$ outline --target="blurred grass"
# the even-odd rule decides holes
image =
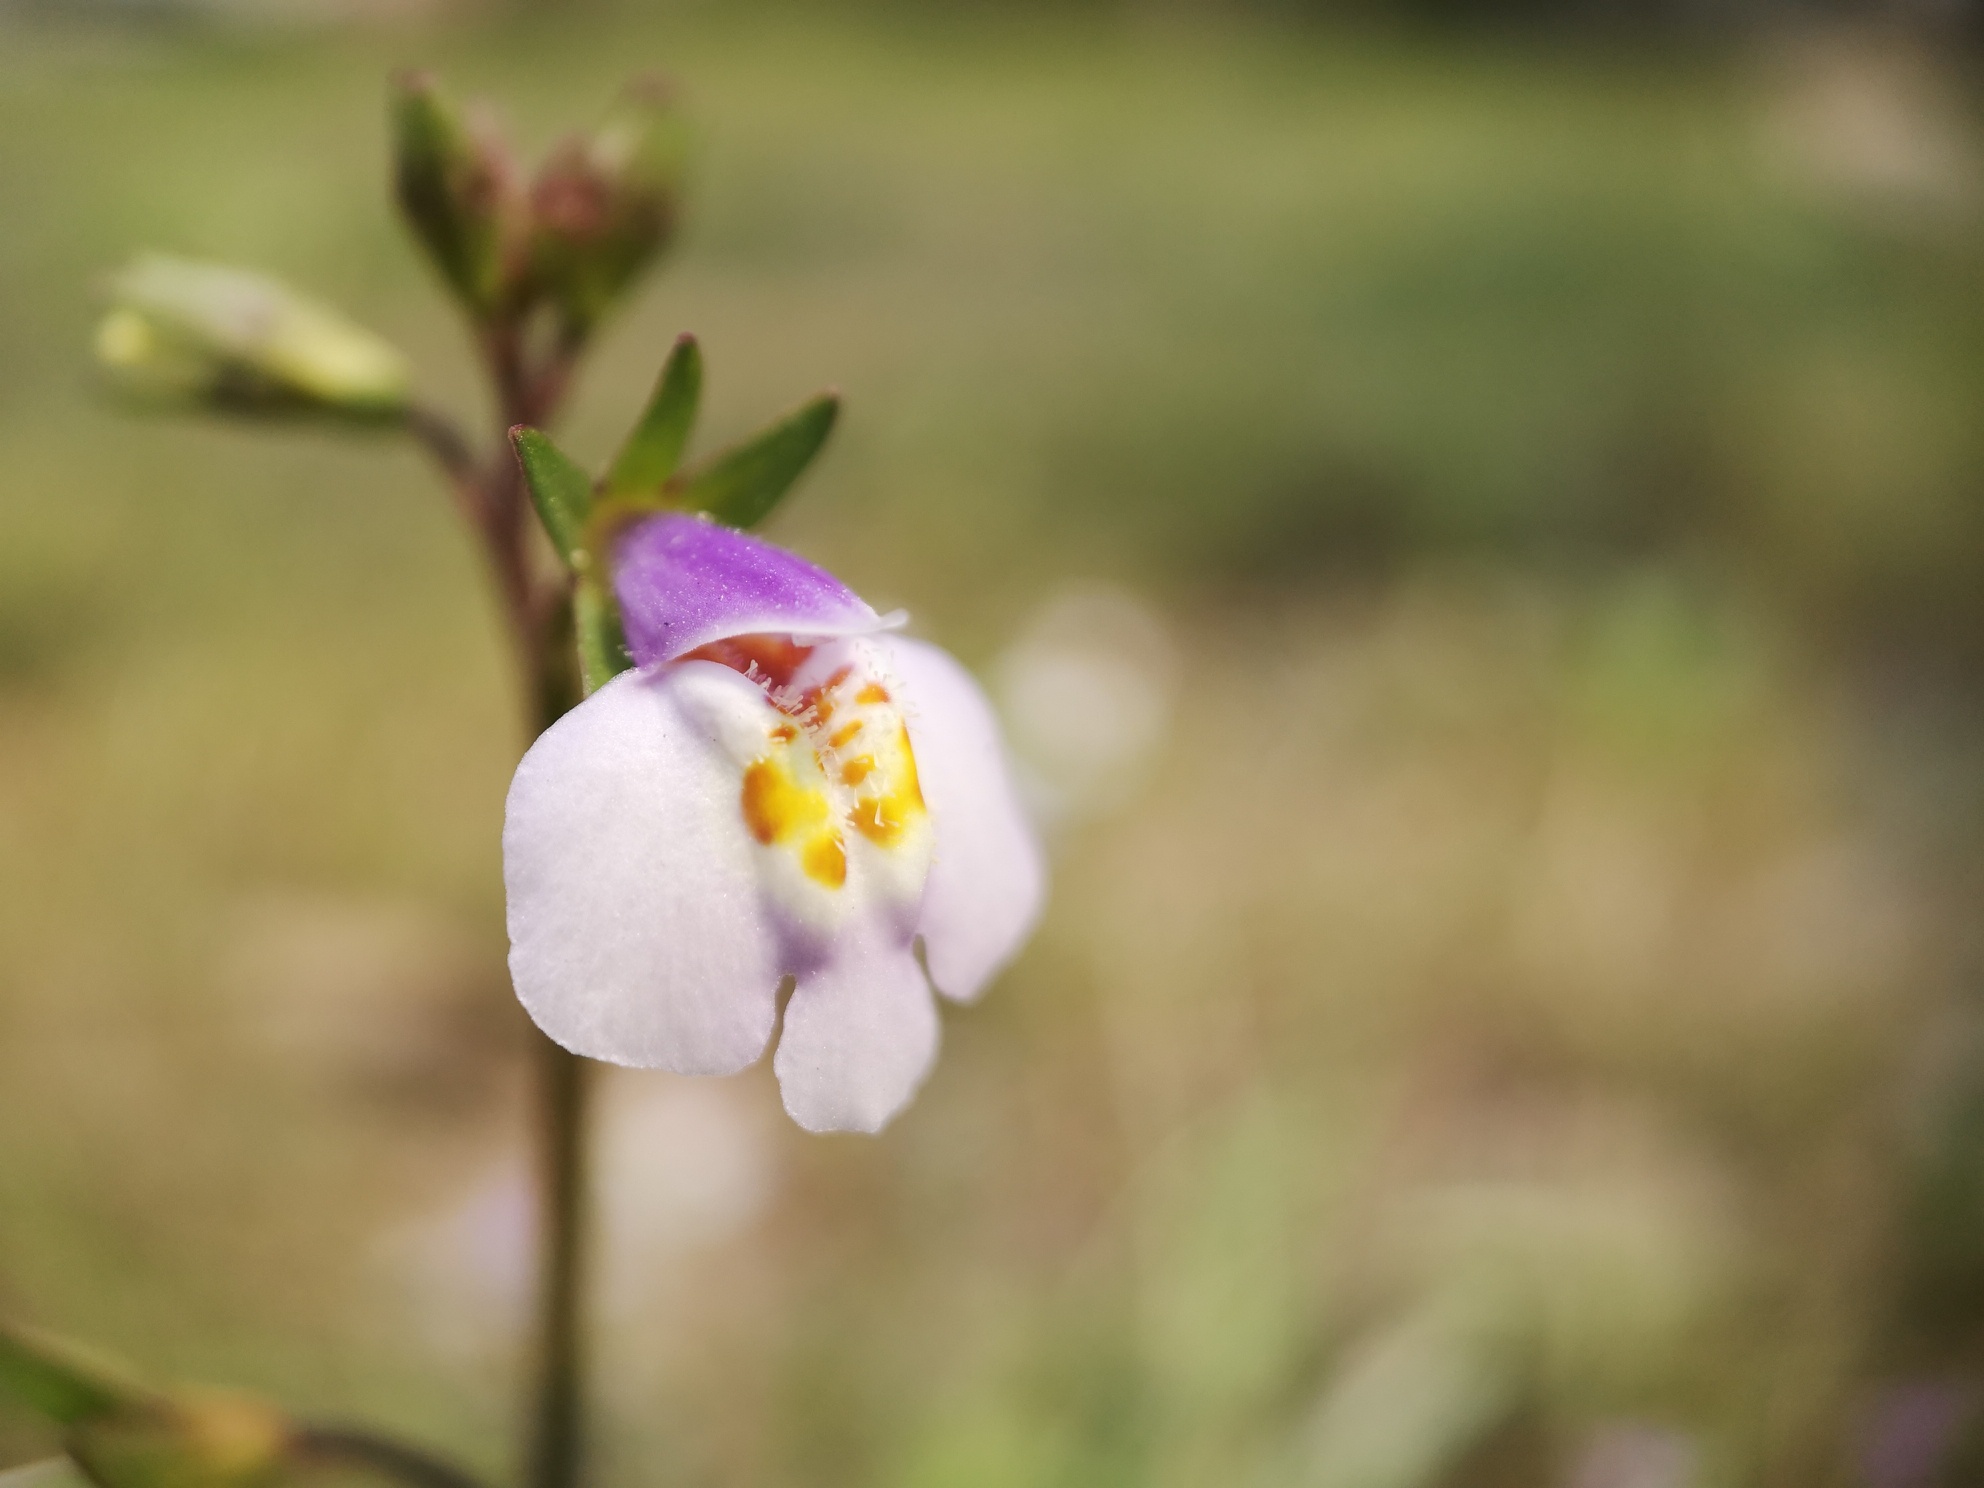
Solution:
[[[613,1085],[601,1468],[606,1482],[970,1485],[1599,1481],[1591,1462],[1677,1460],[1699,1484],[1861,1482],[1855,1446],[1898,1381],[1978,1382],[1974,921],[1978,828],[1979,142],[1942,73],[1884,45],[1703,57],[1501,48],[1198,19],[686,6],[641,16],[295,33],[14,14],[0,37],[0,1253],[0,1301],[170,1372],[254,1385],[316,1412],[371,1414],[495,1469],[511,1447],[520,1030],[502,982],[496,836],[517,726],[474,569],[416,458],[396,445],[124,420],[93,399],[83,363],[98,276],[139,245],[241,261],[318,290],[410,349],[438,397],[473,399],[456,329],[391,221],[382,185],[384,70],[414,59],[501,100],[535,144],[649,64],[677,73],[704,134],[689,232],[669,271],[608,339],[583,388],[569,443],[594,461],[613,447],[675,331],[695,329],[710,353],[712,441],[834,382],[851,416],[778,532],[981,664],[1065,581],[1102,576],[1148,595],[1179,641],[1177,728],[1134,804],[1064,834],[1049,923],[985,1006],[947,1016],[947,1054],[918,1106],[877,1144],[813,1140],[782,1127],[762,1072],[722,1087],[630,1078]],[[1855,153],[1871,95],[1900,158]],[[0,1415],[0,1457],[26,1460],[34,1428]]]

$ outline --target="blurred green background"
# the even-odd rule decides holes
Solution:
[[[1570,11],[1497,26],[1475,6],[1333,16],[1277,9],[605,3],[530,11],[140,6],[0,9],[0,1309],[118,1350],[155,1373],[255,1387],[318,1416],[368,1416],[499,1472],[512,1457],[529,1247],[522,1023],[504,982],[497,829],[519,733],[489,603],[442,494],[403,442],[126,418],[95,394],[86,355],[104,274],[140,246],[248,264],[317,291],[408,348],[431,395],[483,418],[458,323],[394,222],[385,185],[384,75],[410,61],[496,100],[533,149],[594,115],[632,71],[671,72],[700,131],[686,231],[668,266],[599,348],[565,432],[589,461],[611,452],[676,331],[697,331],[711,360],[709,438],[738,435],[825,383],[849,403],[836,443],[772,529],[967,658],[999,697],[1055,847],[1056,893],[1036,942],[980,1006],[946,1013],[946,1052],[919,1102],[879,1140],[811,1138],[786,1124],[764,1070],[727,1083],[612,1072],[599,1124],[597,1481],[609,1485],[1191,1485],[1923,1488],[1984,1482],[1984,1031],[1976,911],[1984,885],[1984,138],[1961,18],[1777,14],[1753,26],[1597,25]],[[0,1466],[48,1449],[32,1420],[0,1412]]]

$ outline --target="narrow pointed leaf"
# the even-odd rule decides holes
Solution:
[[[670,482],[670,489],[688,509],[704,511],[727,525],[746,529],[765,519],[822,447],[838,416],[839,397],[829,392],[811,400],[759,435]]]
[[[71,1425],[151,1403],[156,1397],[121,1376],[116,1367],[92,1358],[73,1346],[12,1326],[0,1326],[0,1391],[57,1422]]]
[[[511,429],[511,437],[528,489],[544,527],[561,556],[569,564],[581,546],[592,499],[592,482],[587,473],[540,431],[524,426]]]
[[[698,412],[702,381],[702,357],[695,337],[686,334],[678,338],[662,370],[646,410],[617,457],[606,486],[614,494],[657,490],[675,473]]]

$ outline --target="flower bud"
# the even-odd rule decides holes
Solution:
[[[555,303],[570,333],[583,336],[667,243],[674,231],[687,134],[660,80],[649,77],[630,87],[603,124],[590,134],[568,139],[549,156],[532,186],[530,260],[533,286]]]
[[[10,1398],[44,1415],[61,1428],[67,1455],[98,1488],[259,1488],[275,1479],[292,1444],[292,1432],[285,1418],[271,1405],[248,1395],[206,1390],[161,1393],[131,1380],[118,1367],[48,1337],[0,1323],[0,1398]]]
[[[520,229],[523,207],[517,168],[510,151],[488,120],[466,122],[440,93],[431,74],[405,71],[394,78],[395,193],[404,215],[445,280],[472,311],[487,314],[508,291],[510,245]]]
[[[330,308],[300,296],[276,280],[234,268],[148,254],[117,275],[112,284],[112,304],[95,337],[98,362],[120,387],[148,401],[202,405],[234,412],[265,415],[317,412],[358,420],[394,419],[405,411],[409,394],[407,366],[395,347]]]
[[[287,1421],[272,1407],[250,1396],[205,1391],[177,1397],[146,1409],[125,1411],[73,1427],[65,1443],[71,1456],[95,1482],[110,1488],[258,1488],[277,1479],[290,1442]]]

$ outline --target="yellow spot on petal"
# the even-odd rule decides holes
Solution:
[[[849,760],[843,764],[840,772],[843,783],[851,787],[860,785],[875,769],[875,763],[871,756],[862,755]]]
[[[744,818],[754,838],[763,845],[788,845],[796,848],[801,868],[809,877],[831,889],[843,886],[847,876],[846,854],[839,830],[832,819],[832,808],[824,789],[797,782],[785,760],[775,756],[754,761],[744,772],[740,804]]]
[[[863,724],[858,719],[845,725],[830,736],[827,742],[829,747],[837,750],[843,748],[862,732]]]
[[[847,857],[845,848],[838,834],[830,831],[817,834],[810,840],[801,855],[802,866],[808,876],[830,888],[838,888],[844,885],[847,877]]]
[[[825,820],[829,811],[823,793],[798,785],[781,761],[768,758],[756,761],[745,770],[742,794],[742,808],[747,824],[757,840],[764,844],[790,839]]]
[[[890,695],[880,683],[868,682],[857,695],[856,702],[861,705],[872,705],[890,702]]]
[[[850,824],[866,838],[884,848],[893,847],[926,812],[907,729],[899,728],[893,757],[882,777],[885,790],[859,797],[849,815]]]

